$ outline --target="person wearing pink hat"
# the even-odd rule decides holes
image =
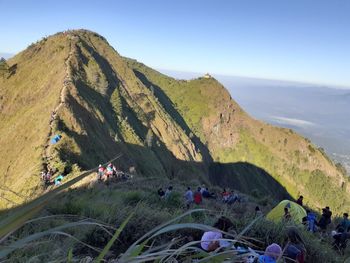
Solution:
[[[280,246],[278,244],[274,243],[273,243],[266,248],[264,255],[261,255],[258,260],[258,263],[276,263],[277,259],[281,256],[282,252],[282,250]]]

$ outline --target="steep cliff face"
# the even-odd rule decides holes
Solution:
[[[159,73],[133,60],[121,57],[100,35],[85,30],[60,33],[37,42],[7,62],[11,69],[0,81],[0,147],[0,179],[6,183],[1,189],[2,207],[20,203],[42,191],[38,173],[45,166],[55,167],[61,171],[69,172],[73,169],[89,169],[120,154],[124,154],[117,164],[124,169],[134,167],[139,175],[149,177],[169,177],[173,179],[210,183],[236,188],[249,193],[255,189],[260,196],[270,195],[277,200],[286,194],[284,187],[295,197],[302,193],[311,206],[318,207],[328,204],[338,211],[347,208],[350,203],[345,199],[348,192],[348,182],[322,152],[317,149],[307,140],[289,130],[274,127],[250,118],[231,97],[225,88],[213,78],[201,78],[189,81],[175,80]],[[56,144],[50,144],[50,138],[56,134],[62,134],[62,139]]]
[[[184,120],[207,147],[214,162],[211,171],[215,173],[215,181],[222,184],[229,183],[239,185],[247,190],[256,188],[257,179],[267,172],[289,192],[295,199],[300,194],[304,195],[306,201],[311,207],[320,208],[328,204],[332,206],[334,210],[339,212],[349,208],[349,202],[347,196],[349,189],[349,180],[336,168],[334,164],[322,151],[318,149],[308,140],[288,129],[278,128],[253,119],[244,112],[231,97],[225,88],[213,78],[201,78],[188,81],[179,81],[159,73],[134,60],[125,59],[138,77],[146,83],[155,87],[168,96],[176,109],[182,115]],[[250,176],[255,173],[255,169],[233,165],[238,163],[249,163],[264,170],[257,173],[255,177]],[[259,188],[267,192],[275,192],[274,187],[267,186],[267,189]]]

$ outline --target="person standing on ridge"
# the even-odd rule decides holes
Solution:
[[[165,192],[164,198],[167,199],[169,198],[172,192],[173,188],[172,186],[169,186],[167,190]]]
[[[198,189],[196,193],[194,195],[194,202],[198,205],[202,203],[202,200],[201,187],[198,187]]]
[[[105,169],[100,163],[98,170],[98,181],[102,181],[103,176],[105,171]]]
[[[301,206],[303,206],[303,197],[301,194],[300,196],[296,202],[298,204]]]
[[[349,232],[350,228],[350,220],[348,218],[348,213],[344,213],[343,216],[343,218],[341,222],[337,225],[336,230],[340,229],[341,227],[344,231],[345,232]]]
[[[190,187],[188,187],[186,192],[184,196],[185,197],[185,201],[187,209],[189,209],[191,204],[192,204],[194,200],[193,193]]]

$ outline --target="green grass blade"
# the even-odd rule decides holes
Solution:
[[[71,248],[70,250],[69,248],[67,259],[67,263],[72,263],[73,255],[73,248]]]
[[[151,230],[145,234],[132,244],[122,256],[120,260],[121,260],[121,262],[127,261],[127,260],[130,256],[132,251],[135,251],[135,247],[139,245],[139,243],[145,240],[147,240],[148,241],[153,234],[166,226],[181,219],[186,216],[196,212],[202,212],[207,210],[205,209],[196,209],[188,211],[187,212],[158,226]]]
[[[97,167],[94,168],[83,173],[62,185],[44,194],[38,198],[20,207],[14,209],[11,214],[0,221],[0,240],[7,235],[21,227],[25,222],[31,218],[36,214],[47,204],[57,196],[57,195],[66,190],[73,185],[87,176],[96,171]],[[114,158],[106,163],[107,164],[123,156],[120,154]]]
[[[107,253],[108,252],[115,241],[119,236],[131,218],[134,214],[134,212],[132,212],[123,222],[116,231],[112,238],[109,241],[102,251],[96,259],[95,261],[96,263],[100,263],[103,259]]]

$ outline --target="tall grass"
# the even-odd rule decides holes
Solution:
[[[19,228],[27,221],[36,215],[40,211],[49,203],[56,197],[61,193],[69,188],[79,181],[96,171],[98,167],[95,167],[83,173],[62,185],[44,194],[38,198],[32,201],[17,208],[11,213],[0,221],[0,240],[7,236],[14,231]],[[121,157],[121,153],[114,158],[103,165],[105,165]]]

